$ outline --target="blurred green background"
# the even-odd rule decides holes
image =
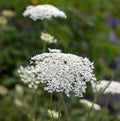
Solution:
[[[0,0],[0,85],[5,86],[8,91],[7,96],[0,95],[0,121],[26,121],[28,120],[26,116],[22,111],[23,111],[14,105],[14,98],[18,95],[15,89],[17,84],[23,85],[20,80],[17,71],[20,65],[27,65],[31,57],[42,52],[43,47],[43,43],[40,39],[40,32],[44,30],[43,21],[38,21],[34,22],[28,18],[24,18],[22,15],[23,12],[28,5],[46,4],[51,4],[56,6],[62,10],[67,14],[67,20],[57,18],[47,21],[47,32],[53,35],[58,38],[59,42],[55,44],[49,44],[46,48],[52,48],[61,49],[63,52],[75,54],[79,56],[87,57],[94,62],[95,68],[95,72],[97,79],[105,79],[110,80],[115,73],[114,80],[120,80],[120,12],[120,0],[58,0]],[[82,107],[78,104],[78,99],[73,99],[76,97],[72,97],[70,102],[68,98],[68,109],[72,110],[70,116],[71,114],[71,121],[85,121],[86,111],[88,109]],[[108,109],[104,109],[104,113],[102,111],[94,115],[95,112],[93,112],[93,117],[91,117],[91,121],[120,121],[120,114],[119,113],[120,109],[118,105],[114,105],[115,110],[119,115],[110,115]],[[30,110],[32,115],[32,107],[30,108],[33,99],[32,98],[33,92],[25,87],[25,94],[29,105],[28,105],[26,110]],[[38,121],[48,121],[45,114],[45,110],[42,106],[37,112],[42,112],[42,117],[39,118]],[[43,94],[38,94],[38,96],[42,96],[41,101],[38,99],[38,105],[42,104],[42,101],[48,100],[46,96],[50,95],[43,92],[40,92]],[[4,16],[3,13],[4,10],[12,10],[15,14],[12,16]],[[43,105],[47,107],[47,102]],[[102,117],[103,113],[105,115],[106,116]],[[84,109],[82,111],[79,107]],[[24,97],[18,97],[22,99]]]

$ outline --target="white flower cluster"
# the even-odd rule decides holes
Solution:
[[[84,99],[80,99],[80,103],[82,103],[82,104],[87,106],[87,107],[91,108],[92,106],[93,105],[93,108],[95,110],[101,110],[101,109],[100,105],[99,105],[95,103],[94,106],[92,101],[91,103],[91,101]]]
[[[6,86],[0,85],[0,95],[4,96],[8,94],[9,90],[5,87]]]
[[[55,17],[65,18],[66,20],[67,17],[65,13],[54,6],[52,5],[45,4],[41,5],[33,6],[28,6],[25,11],[24,10],[23,16],[26,16],[24,17],[28,16],[35,21],[39,19],[41,20],[46,19],[50,19],[53,17],[57,18]]]
[[[15,16],[16,14],[14,11],[10,10],[3,10],[2,13],[3,16],[7,18],[11,18]]]
[[[56,40],[55,37],[47,33],[43,32],[41,34],[41,39],[46,42],[49,43],[56,43],[57,42],[57,38]]]
[[[8,21],[5,17],[1,16],[0,17],[0,26],[4,26],[7,25]]]
[[[114,81],[111,82],[111,83],[109,81],[101,80],[103,81],[98,82],[96,85],[96,91],[100,91],[100,90],[105,88],[108,84],[109,84],[109,82],[110,84],[104,92],[104,94],[110,93],[115,94],[120,94],[120,82]]]
[[[48,113],[49,117],[57,119],[59,118],[59,113],[54,110],[48,110]],[[61,116],[61,115],[60,114],[60,116]]]
[[[86,90],[86,83],[89,81],[94,88],[96,79],[94,73],[93,75],[93,70],[94,68],[93,63],[92,63],[86,58],[81,57],[71,54],[62,53],[60,50],[53,49],[49,49],[50,51],[49,53],[45,53],[37,55],[33,57],[32,57],[30,62],[32,66],[29,66],[25,68],[21,67],[19,70],[20,76],[21,77],[23,82],[28,83],[29,87],[32,87],[37,88],[41,82],[46,84],[46,86],[44,89],[48,91],[49,93],[56,92],[64,92],[67,96],[71,96],[69,95],[72,91],[75,95],[76,96],[81,97],[84,92],[85,94]],[[27,77],[28,75],[28,79]]]
[[[28,84],[29,88],[35,88],[36,89],[38,87],[39,81],[36,80],[35,74],[33,74],[34,72],[34,67],[33,66],[29,66],[25,67],[25,68],[21,66],[19,70],[18,71],[19,75],[20,74],[21,79],[23,82]]]

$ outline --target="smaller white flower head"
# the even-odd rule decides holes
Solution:
[[[21,95],[24,93],[23,87],[20,85],[18,83],[15,87],[16,92]]]
[[[24,68],[25,67],[21,66],[20,67],[18,70],[19,76],[20,74],[21,79],[23,82],[28,84],[29,88],[35,88],[35,90],[38,86],[39,82],[36,80],[35,75],[32,74],[34,70],[34,67],[32,66],[28,66]]]
[[[44,42],[49,43],[56,43],[57,42],[57,38],[56,40],[55,37],[47,33],[43,32],[41,34],[41,38]]]
[[[111,83],[108,81],[103,80],[99,82],[96,84],[96,91],[99,91],[103,89],[110,83],[110,84],[104,92],[104,94],[110,93],[115,94],[120,94],[120,82],[114,81],[111,82]]]
[[[2,10],[2,15],[7,18],[11,18],[15,16],[16,14],[14,11],[10,10],[4,10],[3,12]]]
[[[93,109],[96,110],[101,110],[101,109],[100,105],[96,104],[93,105],[93,104],[94,103],[89,101],[89,100],[84,99],[80,99],[80,103],[82,103],[82,104],[87,106],[87,107],[91,108],[92,104],[93,106]]]
[[[33,6],[28,6],[24,12],[23,11],[23,15],[24,17],[28,16],[33,20],[35,21],[39,19],[40,20],[46,19],[50,19],[53,17],[57,18],[55,17],[65,18],[66,20],[67,17],[65,13],[54,6],[52,5],[45,4],[41,5]]]
[[[60,114],[54,110],[50,110],[49,108],[48,113],[49,117],[57,119],[60,118],[58,117],[62,115]]]
[[[15,98],[14,100],[14,104],[18,107],[23,107],[24,105],[22,101],[18,98]]]
[[[8,24],[8,21],[5,17],[1,16],[0,17],[0,26],[4,26]]]
[[[4,86],[0,85],[0,95],[4,96],[8,94],[9,90]]]

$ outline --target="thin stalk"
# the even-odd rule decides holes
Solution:
[[[52,110],[52,103],[53,93],[51,93],[50,98],[50,110]]]
[[[47,46],[46,42],[44,42],[43,47],[43,54],[46,50],[46,44]]]
[[[105,112],[105,108],[106,109],[109,102],[109,99],[111,94],[109,93],[107,96],[106,102],[103,110],[102,111],[101,115],[104,120],[105,115],[104,117]],[[97,120],[96,119],[96,121],[97,121]]]
[[[58,121],[61,121],[61,93],[58,93],[58,102],[59,114]]]
[[[90,115],[93,109],[94,105],[97,100],[104,92],[108,87],[112,81],[113,77],[108,84],[107,84],[105,88],[100,91],[100,92],[95,95],[93,102],[88,114],[87,119],[88,120],[90,120]]]
[[[50,111],[52,111],[52,103],[53,93],[51,93],[50,98]],[[53,114],[51,112],[51,115],[50,120],[53,121],[54,121]]]
[[[63,101],[63,106],[65,110],[66,120],[69,121],[70,121],[67,108],[64,98],[64,97],[61,93],[62,103]]]
[[[29,121],[33,121],[32,118],[32,117],[28,111],[27,109],[26,111],[26,106],[25,93],[25,89],[23,93],[22,96],[23,108],[23,110],[22,110],[24,114],[25,115],[26,115],[29,120]],[[23,85],[23,89],[27,88]]]
[[[44,20],[43,26],[44,28],[44,32],[48,31],[47,30],[47,20]],[[48,43],[44,42],[43,47],[43,54],[46,50],[46,48],[47,44]]]
[[[35,89],[34,92],[34,112],[33,117],[33,121],[36,121],[36,117],[37,105],[37,94]]]
[[[44,25],[43,23],[44,28],[44,32],[48,31],[47,30],[47,20],[44,20]]]

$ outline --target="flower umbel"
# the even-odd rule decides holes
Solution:
[[[20,76],[21,77],[23,82],[28,83],[29,87],[38,87],[40,83],[45,83],[46,85],[44,89],[48,91],[49,93],[56,92],[63,92],[68,96],[70,96],[71,91],[72,92],[76,95],[75,96],[81,97],[86,91],[86,83],[89,81],[94,88],[95,84],[94,86],[96,79],[94,74],[93,73],[94,66],[93,65],[87,58],[80,57],[72,54],[63,53],[59,50],[55,49],[49,49],[50,51],[49,53],[45,53],[37,55],[31,58],[30,62],[30,66],[29,66],[25,68],[21,67],[19,70]],[[28,79],[27,77],[28,75]]]
[[[21,79],[23,82],[28,84],[29,88],[35,88],[36,89],[37,88],[39,83],[36,79],[35,75],[32,73],[34,73],[33,70],[34,72],[34,67],[33,66],[29,66],[25,67],[25,68],[21,66],[19,70],[18,71],[19,75],[20,74]]]
[[[15,16],[16,14],[14,11],[10,10],[4,10],[2,13],[3,16],[7,18],[11,18]]]
[[[0,16],[0,26],[4,26],[7,25],[8,21],[5,17]]]
[[[57,42],[57,38],[56,40],[55,37],[47,33],[43,32],[41,34],[41,38],[44,42],[49,43],[56,43]]]
[[[48,114],[50,118],[51,117],[57,119],[59,118],[59,113],[54,110],[48,110]]]
[[[104,92],[104,94],[110,93],[115,94],[120,94],[120,82],[114,81],[113,80]],[[100,90],[105,88],[109,83],[109,81],[101,80],[103,81],[98,82],[96,85],[96,91],[100,91]]]
[[[82,104],[87,106],[87,107],[91,108],[91,107],[93,103],[93,102],[90,101],[85,99],[80,99],[80,103],[82,103]],[[100,105],[96,104],[94,104],[93,107],[93,109],[97,110],[101,110],[101,109]]]
[[[33,20],[35,21],[39,19],[40,20],[47,19],[51,19],[53,17],[67,18],[66,14],[65,13],[54,6],[52,5],[44,4],[42,5],[32,6],[28,6],[25,11],[24,10],[23,16],[26,16],[24,17],[28,16]]]

